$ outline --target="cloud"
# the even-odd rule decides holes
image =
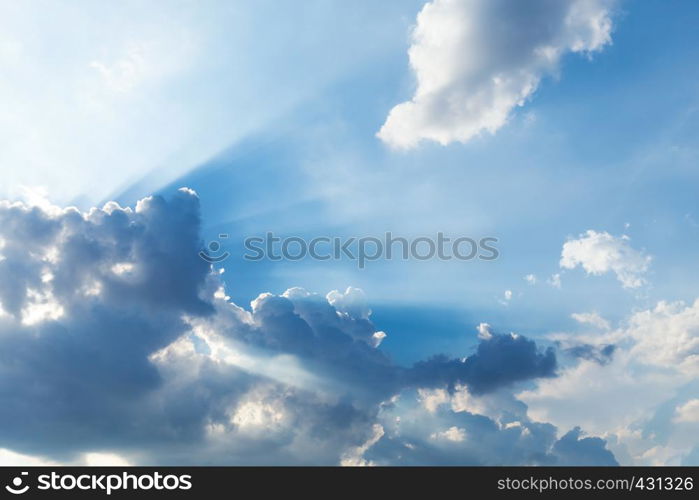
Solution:
[[[589,432],[606,436],[615,455],[625,463],[638,465],[663,463],[680,465],[699,444],[696,432],[684,428],[689,422],[699,390],[696,380],[699,369],[699,300],[692,304],[660,302],[653,308],[632,313],[617,329],[582,335],[557,336],[565,352],[577,358],[577,364],[559,366],[558,378],[538,380],[535,388],[525,390],[516,396],[529,407],[529,415],[537,420],[550,422],[560,428],[581,426]]]
[[[476,327],[478,334],[478,338],[483,340],[487,340],[491,338],[492,336],[492,331],[491,327],[492,326],[487,323],[481,323]]]
[[[573,269],[580,266],[590,275],[602,275],[612,271],[624,288],[638,288],[645,284],[646,280],[643,276],[647,271],[652,258],[630,247],[628,236],[615,237],[606,232],[597,232],[593,230],[589,230],[577,239],[572,239],[563,244],[560,262],[561,269]]]
[[[663,301],[659,302],[653,309],[637,312],[630,317],[628,329],[625,333],[634,341],[630,354],[641,363],[659,368],[672,367],[673,371],[695,376],[699,375],[699,298],[692,305],[688,306],[682,302],[671,303]]]
[[[562,287],[561,274],[559,273],[554,273],[547,281],[547,283],[553,287],[559,289]]]
[[[565,352],[576,358],[591,360],[603,365],[610,362],[616,348],[615,344],[607,344],[599,346],[595,346],[590,344],[581,344],[566,349]]]
[[[527,338],[513,334],[492,334],[488,337],[482,339],[477,348],[476,353],[463,359],[450,359],[445,356],[437,356],[425,361],[416,363],[408,375],[412,383],[422,387],[433,387],[437,385],[445,385],[451,388],[458,384],[466,384],[473,393],[480,394],[490,392],[502,387],[509,386],[517,382],[544,377],[553,377],[557,366],[555,352],[550,348],[540,353],[535,343]]]
[[[680,423],[692,423],[696,424],[699,423],[699,399],[693,399],[688,401],[682,405],[676,408],[676,415],[673,421]]]
[[[466,438],[466,434],[464,429],[454,426],[453,426],[444,431],[433,433],[430,437],[437,440],[446,440],[456,442],[463,442]]]
[[[614,2],[610,0],[536,0],[524,4],[502,0],[433,0],[425,5],[418,15],[409,52],[410,65],[417,81],[417,87],[411,100],[401,103],[392,109],[378,134],[379,138],[391,146],[410,149],[426,138],[444,145],[454,142],[466,142],[484,131],[493,133],[505,125],[514,108],[523,105],[536,91],[542,78],[557,71],[561,58],[569,52],[587,54],[598,51],[611,42],[612,21],[611,10]]]
[[[528,418],[526,405],[513,398],[511,390],[556,375],[557,361],[553,348],[541,350],[534,341],[518,335],[494,333],[488,324],[479,324],[476,351],[462,358],[439,356],[407,368],[396,364],[378,347],[385,334],[374,326],[364,292],[352,287],[323,296],[295,287],[280,295],[261,293],[246,309],[230,302],[218,273],[199,257],[199,199],[191,189],[181,189],[168,199],[152,195],[129,209],[113,203],[84,212],[42,204],[0,203],[0,400],[0,446],[13,456],[63,463],[201,464],[309,464],[480,463],[558,463],[565,458],[555,449],[557,428]],[[406,442],[417,443],[409,459],[397,451]],[[396,417],[416,426],[396,427]]]
[[[350,450],[344,454],[339,465],[346,466],[365,466],[374,465],[374,463],[363,458],[364,453],[380,440],[384,434],[384,428],[379,424],[374,424],[373,429],[373,435],[364,443],[362,445]]]
[[[161,376],[147,356],[173,342],[187,331],[184,314],[211,315],[213,306],[198,296],[210,269],[195,256],[199,232],[198,200],[191,193],[179,192],[169,201],[154,196],[140,201],[135,210],[123,209],[112,203],[85,213],[72,209],[45,210],[20,204],[0,203],[1,236],[4,242],[0,264],[0,308],[4,313],[0,319],[0,389],[4,410],[0,419],[0,440],[11,448],[16,444],[30,453],[34,447],[45,453],[88,451],[113,445],[115,441],[134,439],[152,440],[168,426],[165,415],[162,427],[146,428],[140,420],[140,408],[148,406],[147,395],[161,385]],[[126,275],[112,272],[115,264],[132,262],[132,271]],[[123,426],[124,417],[133,425]],[[41,312],[46,303],[52,306]]]
[[[598,328],[606,330],[610,329],[610,325],[608,321],[595,312],[591,312],[587,313],[575,313],[571,314],[571,318],[582,324],[589,324]]]
[[[605,441],[596,437],[581,437],[581,431],[578,426],[565,435],[558,441],[554,445],[553,450],[560,458],[559,465],[577,465],[614,466],[618,464],[612,453],[605,448]]]
[[[573,463],[616,464],[614,458],[605,447],[605,440],[589,438],[578,439],[578,433],[558,439],[555,427],[550,424],[532,421],[526,414],[526,406],[514,400],[510,394],[502,392],[479,396],[470,395],[465,387],[458,387],[451,395],[443,390],[435,390],[431,401],[428,391],[419,391],[423,394],[417,400],[403,396],[384,411],[384,436],[365,452],[364,459],[379,465],[418,465],[428,463],[438,465],[501,465],[505,463],[540,465],[559,465]],[[472,400],[467,407],[463,406],[465,400]],[[488,412],[488,416],[479,412]]]

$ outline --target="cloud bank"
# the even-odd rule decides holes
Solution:
[[[480,325],[475,352],[456,359],[442,356],[411,366],[398,366],[377,346],[386,335],[374,326],[364,292],[351,288],[321,296],[295,287],[279,295],[262,293],[247,310],[229,302],[218,273],[196,255],[201,247],[198,196],[184,188],[168,200],[156,195],[140,201],[133,210],[113,203],[88,211],[4,202],[0,204],[0,394],[0,449],[10,456],[32,456],[36,460],[66,463],[90,456],[137,464],[517,464],[614,463],[604,441],[530,419],[525,406],[512,393],[557,375],[556,353],[520,335],[495,333],[489,326]]]
[[[433,0],[425,5],[418,15],[408,55],[417,86],[413,98],[394,107],[377,135],[383,141],[394,148],[413,148],[422,140],[435,141],[443,145],[455,142],[466,142],[484,131],[493,133],[505,125],[514,108],[523,105],[535,92],[544,76],[556,72],[562,57],[567,53],[592,54],[611,42],[612,21],[611,16],[612,0],[539,0],[524,2],[513,2],[505,0]]]

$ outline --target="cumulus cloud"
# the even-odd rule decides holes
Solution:
[[[407,367],[396,365],[378,345],[386,335],[374,326],[364,292],[352,287],[323,296],[295,287],[280,295],[261,293],[247,309],[230,302],[218,273],[199,257],[199,200],[195,192],[184,188],[168,199],[153,195],[131,209],[112,203],[90,211],[0,202],[0,405],[0,447],[11,453],[64,463],[239,464],[350,464],[359,465],[408,463],[564,463],[566,454],[555,448],[557,428],[529,419],[526,406],[511,395],[516,388],[556,375],[557,360],[552,348],[542,349],[525,336],[495,333],[488,324],[479,324],[474,353],[460,358],[441,356]],[[432,407],[422,403],[434,393]]]
[[[578,238],[569,240],[563,245],[560,262],[561,269],[573,269],[580,266],[590,275],[602,275],[606,273],[613,272],[624,288],[638,288],[646,283],[644,275],[647,271],[651,261],[651,257],[631,247],[627,236],[616,237],[606,232],[600,232],[589,230]]]
[[[619,328],[587,335],[571,335],[565,338],[558,337],[564,351],[578,359],[577,364],[560,366],[556,379],[539,379],[536,387],[519,393],[517,397],[527,404],[532,418],[548,421],[562,429],[579,425],[588,431],[608,437],[612,451],[627,464],[682,464],[699,445],[696,432],[682,427],[690,424],[699,390],[696,380],[699,373],[699,300],[692,304],[659,302],[654,308],[633,313]]]
[[[661,301],[652,309],[638,312],[632,315],[629,321],[629,327],[626,333],[633,341],[631,353],[635,359],[647,365],[659,368],[670,367],[675,371],[694,376],[699,375],[699,298],[692,305],[688,306],[682,302],[676,302],[672,303]]]
[[[524,104],[535,92],[542,78],[557,71],[561,58],[568,53],[592,54],[611,42],[612,21],[611,16],[612,0],[539,0],[523,3],[504,0],[433,0],[425,5],[418,15],[409,52],[410,65],[417,81],[417,87],[411,100],[401,103],[392,109],[378,135],[385,143],[398,148],[411,148],[425,138],[445,145],[454,141],[465,142],[484,131],[494,133],[506,123],[513,109]]]
[[[74,209],[51,210],[10,203],[0,203],[0,233],[4,242],[0,264],[0,308],[4,313],[0,319],[0,383],[3,407],[0,438],[9,447],[41,447],[42,452],[71,452],[77,444],[96,450],[124,438],[149,440],[167,430],[167,415],[163,415],[162,426],[147,428],[139,423],[140,407],[148,408],[148,393],[161,385],[161,376],[148,358],[151,353],[169,345],[188,330],[182,316],[186,314],[206,315],[213,312],[213,306],[198,295],[210,269],[191,254],[198,248],[198,199],[189,193],[179,192],[169,202],[155,196],[141,201],[135,209],[123,209],[112,203],[101,209],[82,213]],[[114,273],[114,265],[127,262],[132,264],[130,273]],[[122,425],[126,413],[133,425]]]
[[[384,411],[384,437],[365,452],[365,459],[379,465],[393,464],[416,465],[427,463],[442,465],[499,465],[505,463],[540,465],[585,464],[612,465],[617,463],[602,439],[586,438],[578,439],[579,433],[575,432],[574,436],[566,434],[559,440],[556,428],[550,424],[532,421],[526,414],[526,406],[515,400],[507,391],[478,396],[471,395],[463,385],[450,394],[444,390],[422,391],[419,400],[403,397]]]

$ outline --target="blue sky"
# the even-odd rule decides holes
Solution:
[[[590,228],[633,236],[634,245],[667,258],[655,259],[653,287],[647,291],[647,305],[662,299],[691,301],[697,240],[688,236],[697,230],[691,223],[695,211],[692,139],[697,124],[691,113],[697,104],[695,66],[678,63],[692,59],[691,16],[656,16],[651,5],[635,6],[623,4],[612,45],[589,60],[571,54],[564,59],[558,77],[545,79],[532,101],[516,111],[510,124],[495,135],[445,147],[429,144],[409,153],[389,151],[373,137],[385,117],[386,106],[410,93],[411,76],[402,51],[364,61],[361,70],[348,75],[301,104],[265,130],[231,146],[162,192],[187,184],[203,195],[205,231],[212,240],[220,233],[235,234],[229,250],[243,252],[242,238],[271,231],[281,234],[324,235],[380,235],[387,230],[406,235],[445,233],[498,236],[503,256],[498,263],[376,263],[361,272],[354,263],[285,262],[269,264],[234,262],[227,267],[251,274],[249,279],[231,288],[239,303],[249,302],[262,288],[281,292],[292,285],[317,290],[343,288],[348,282],[369,292],[375,310],[382,304],[427,303],[479,314],[505,328],[536,334],[548,329],[570,327],[570,312],[578,308],[599,310],[614,319],[622,319],[638,298],[615,287],[613,277],[587,280],[582,273],[568,273],[566,291],[528,287],[522,277],[533,272],[543,282],[557,271],[561,242]],[[505,309],[498,301],[507,288],[523,295]],[[131,203],[148,192],[133,188],[123,200]],[[643,19],[659,18],[650,36]],[[630,64],[636,53],[646,54],[642,63]],[[334,194],[335,183],[345,184],[341,197]],[[663,92],[648,92],[661,86]]]
[[[66,259],[41,257],[27,269],[57,266],[48,280],[11,275],[28,290],[23,299],[9,293],[0,297],[4,312],[28,328],[82,330],[96,320],[55,284],[39,294],[37,284],[59,281],[64,264],[100,248],[79,286],[100,286],[98,310],[115,320],[107,330],[117,332],[128,325],[164,333],[123,348],[124,359],[140,369],[132,382],[172,405],[172,426],[184,432],[174,444],[158,437],[147,450],[132,444],[141,438],[126,431],[112,441],[102,439],[98,426],[61,414],[63,424],[84,438],[84,446],[67,447],[58,440],[44,450],[28,437],[0,440],[7,456],[35,460],[84,461],[90,453],[135,463],[163,461],[162,449],[183,462],[191,445],[196,461],[232,463],[253,449],[252,461],[265,461],[262,450],[273,449],[271,463],[297,463],[305,448],[303,434],[285,442],[284,415],[312,412],[319,426],[337,425],[343,433],[310,459],[319,463],[531,463],[535,448],[551,463],[582,463],[582,456],[563,456],[553,442],[564,438],[596,447],[596,463],[664,464],[697,463],[699,398],[697,390],[699,210],[696,137],[699,132],[698,6],[690,2],[579,0],[534,2],[529,10],[506,1],[384,1],[379,2],[282,1],[244,2],[36,2],[0,5],[0,116],[2,197],[36,207],[63,230],[44,246],[66,252]],[[245,262],[243,239],[270,231],[282,236],[381,236],[387,231],[406,237],[447,235],[498,238],[498,261],[375,261],[362,270],[352,261]],[[152,195],[163,197],[123,215],[145,231],[129,236],[126,250],[111,240],[119,234],[111,223],[86,218],[83,255],[58,235],[77,230],[57,207],[76,206],[83,214],[112,200],[127,208]],[[478,394],[480,371],[450,364],[461,357],[480,367],[497,341],[523,358],[522,371],[504,376],[492,394]],[[180,415],[170,380],[185,380],[194,387],[215,387],[229,378],[247,389],[202,405],[201,415]],[[287,333],[308,328],[317,336],[336,331],[377,351],[358,348],[356,367],[323,341],[313,348],[288,343]],[[186,352],[193,357],[223,355],[234,367],[210,381],[177,371]],[[223,247],[233,255],[209,273],[201,263],[175,254],[217,239],[222,232],[230,235]],[[1,235],[8,264],[15,239],[40,229],[31,217],[6,208],[11,229]],[[194,439],[202,430],[182,423],[206,421],[234,451]],[[331,416],[315,406],[326,389],[346,397]],[[291,372],[305,394],[291,402],[277,385]],[[535,341],[540,356],[552,348],[558,362],[550,372],[519,338]],[[535,446],[509,440],[515,424],[542,439]],[[120,394],[120,385],[109,379],[106,400],[92,408],[95,418]],[[384,379],[370,390],[362,377],[339,383],[354,368]],[[451,360],[429,365],[430,376],[415,382],[420,364],[436,354]],[[102,274],[114,261],[131,281],[121,285]],[[266,442],[256,434],[263,423],[279,431],[279,443]],[[152,260],[146,245],[160,238],[173,246],[155,245],[167,264]],[[45,303],[36,323],[26,319],[31,301]],[[404,442],[419,443],[413,457],[396,459]],[[140,300],[156,310],[140,319],[132,314]],[[16,327],[8,326],[7,342],[22,351]],[[334,302],[324,294],[361,288],[361,298],[350,291]],[[268,340],[249,343],[251,324]],[[39,377],[30,358],[22,380]],[[628,394],[644,387],[648,397],[633,402]],[[320,295],[312,296],[283,292],[296,286]],[[372,344],[374,330],[387,333],[380,346]],[[113,341],[107,337],[92,347],[98,352]],[[410,424],[395,429],[394,413]],[[608,359],[599,353],[611,344],[615,353]],[[377,408],[400,396],[390,411]],[[342,321],[326,319],[328,306]],[[148,290],[173,297],[155,300]],[[594,411],[607,400],[611,409]]]

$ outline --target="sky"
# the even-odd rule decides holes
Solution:
[[[699,465],[699,222],[697,148],[699,129],[698,6],[692,2],[620,0],[478,0],[146,2],[0,1],[0,403],[0,463],[441,465],[446,464],[529,465]],[[497,238],[497,260],[375,259],[360,267],[355,259],[245,260],[244,240],[271,232],[280,237],[382,238],[387,232],[410,239],[438,237]],[[212,264],[197,255],[215,240],[229,257]]]

